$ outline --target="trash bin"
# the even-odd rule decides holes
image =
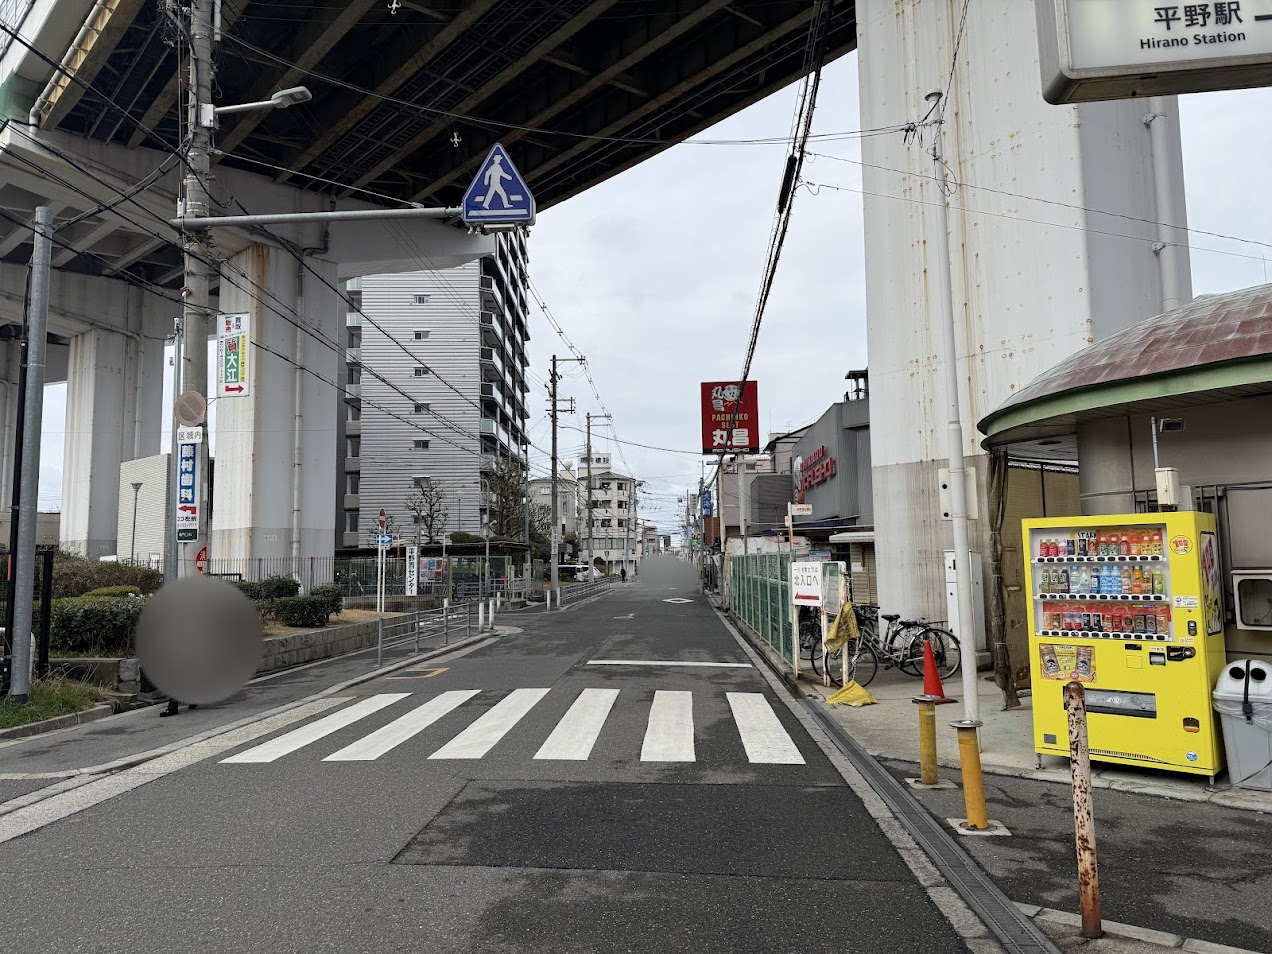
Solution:
[[[1247,659],[1232,662],[1225,667],[1215,687],[1212,698],[1213,707],[1220,715],[1230,778],[1234,787],[1272,791],[1272,665],[1264,661]]]

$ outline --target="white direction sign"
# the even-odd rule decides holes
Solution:
[[[217,336],[217,396],[221,398],[247,396],[249,392],[248,363],[250,344],[250,319],[248,314],[225,314],[218,317]]]
[[[793,603],[799,606],[822,606],[822,562],[817,562],[792,562],[791,567],[791,591]]]
[[[790,507],[791,516],[811,516],[813,512],[813,508],[811,504],[806,504],[792,503]]]
[[[1044,99],[1054,104],[1255,87],[1272,84],[1272,0],[1211,0],[1192,4],[1167,0],[1036,0]]]
[[[202,428],[178,428],[178,458],[176,498],[174,502],[174,519],[175,537],[178,542],[198,542],[199,508],[201,504],[201,487],[199,479],[199,445],[202,441]]]
[[[489,152],[464,196],[462,204],[462,219],[468,225],[487,225],[534,224],[536,216],[535,200],[524,180],[501,145],[496,143]]]
[[[418,572],[419,568],[418,547],[414,545],[408,545],[406,549],[405,596],[418,596]]]

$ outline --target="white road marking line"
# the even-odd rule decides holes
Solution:
[[[348,701],[348,697],[329,697],[304,704],[279,714],[214,737],[206,739],[126,770],[96,779],[89,783],[48,798],[0,817],[0,844],[24,835],[155,780],[239,746]]]
[[[650,711],[642,749],[641,762],[695,762],[694,729],[692,706],[693,692],[657,690]]]
[[[603,726],[619,693],[617,689],[585,688],[533,758],[538,759],[571,760],[587,760]]]
[[[732,668],[753,668],[752,664],[735,662],[712,662],[690,661],[660,660],[625,660],[599,659],[588,661],[587,665],[638,666],[677,667],[709,667]]]
[[[326,757],[323,761],[365,761],[374,760],[411,738],[477,694],[481,690],[462,690],[445,692],[365,737]]]
[[[308,745],[408,696],[410,693],[385,693],[371,696],[341,710],[263,744],[224,759],[221,763],[268,763]]]
[[[550,689],[545,688],[524,688],[513,691],[444,746],[428,757],[432,759],[480,759],[509,732]]]
[[[762,693],[727,692],[727,698],[750,763],[777,764],[806,764],[804,759]]]

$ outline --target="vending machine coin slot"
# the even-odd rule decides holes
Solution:
[[[1161,651],[1151,651],[1149,655],[1149,661],[1151,666],[1166,666],[1166,654]]]
[[[1197,622],[1194,620],[1189,620],[1187,624],[1187,629],[1189,636],[1195,637],[1198,631]]]
[[[1167,650],[1167,657],[1169,661],[1181,661],[1192,658],[1196,655],[1196,650],[1191,647],[1169,647]]]

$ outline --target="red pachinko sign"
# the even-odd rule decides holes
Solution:
[[[757,384],[753,381],[740,382],[709,382],[701,384],[702,453],[707,454],[734,453],[759,453],[760,447]]]

